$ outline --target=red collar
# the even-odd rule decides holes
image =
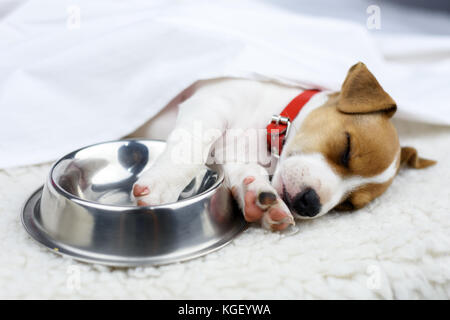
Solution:
[[[285,140],[289,132],[291,122],[292,122],[299,113],[303,107],[316,93],[320,92],[320,90],[312,89],[314,90],[306,90],[301,93],[292,100],[283,110],[279,115],[273,115],[271,121],[267,127],[267,140],[268,148],[274,156],[279,157],[281,153]]]

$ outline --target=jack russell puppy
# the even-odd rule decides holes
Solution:
[[[248,222],[260,222],[264,228],[281,231],[294,222],[294,218],[310,219],[322,216],[331,210],[353,210],[361,208],[383,193],[392,182],[401,165],[405,164],[413,168],[423,168],[433,165],[435,161],[420,158],[413,147],[400,147],[397,132],[390,120],[396,110],[396,103],[384,90],[363,63],[358,63],[349,70],[340,92],[321,92],[317,90],[305,90],[273,83],[239,79],[218,79],[199,82],[192,96],[179,104],[177,112],[163,111],[158,118],[174,122],[177,114],[174,130],[168,136],[166,149],[149,170],[143,173],[132,189],[138,205],[155,205],[176,201],[185,187],[207,163],[222,163],[225,172],[226,182]],[[150,129],[160,126],[150,121]],[[274,155],[277,159],[276,168],[272,160]]]

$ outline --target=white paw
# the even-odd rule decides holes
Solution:
[[[181,193],[189,183],[193,177],[191,171],[193,170],[187,170],[186,168],[174,166],[156,166],[143,173],[136,182],[133,187],[133,195],[135,196],[138,205],[156,205],[174,202],[177,201]]]

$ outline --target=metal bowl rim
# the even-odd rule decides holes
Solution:
[[[221,186],[224,181],[224,175],[222,167],[217,165],[219,177],[211,188],[199,194],[192,197],[174,202],[157,205],[142,206],[120,205],[105,204],[80,198],[75,195],[68,192],[64,189],[54,180],[53,175],[54,170],[59,163],[74,154],[82,150],[104,144],[132,141],[144,141],[151,142],[166,143],[165,141],[156,139],[128,138],[130,139],[123,139],[113,140],[96,143],[79,148],[63,156],[52,165],[48,176],[53,187],[56,191],[67,199],[80,205],[88,207],[93,207],[99,209],[113,211],[113,212],[134,211],[139,212],[143,209],[150,210],[170,208],[193,204],[207,196]]]

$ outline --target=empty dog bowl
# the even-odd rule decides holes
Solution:
[[[221,166],[209,166],[187,186],[177,202],[157,206],[137,207],[131,193],[132,187],[141,173],[149,168],[165,146],[165,142],[150,140],[122,140],[92,145],[73,152],[58,160],[52,167],[46,183],[31,196],[26,203],[22,213],[22,221],[28,233],[37,241],[58,253],[70,256],[83,261],[115,266],[158,265],[185,260],[197,257],[218,249],[228,243],[245,228],[246,223],[231,197],[230,193],[224,184],[224,175]]]

